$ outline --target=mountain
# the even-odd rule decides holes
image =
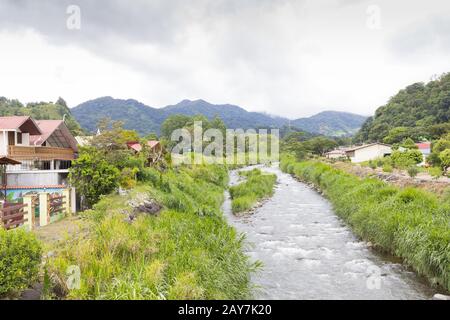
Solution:
[[[427,83],[414,83],[401,90],[389,100],[387,104],[378,108],[373,117],[369,117],[355,137],[356,141],[384,141],[388,143],[396,143],[406,137],[410,137],[416,140],[423,138],[436,138],[443,129],[447,126],[450,119],[450,72],[436,79]]]
[[[216,116],[220,117],[228,128],[280,128],[289,124],[289,119],[258,112],[249,112],[239,106],[228,104],[212,104],[202,100],[184,100],[174,105],[170,105],[163,108],[153,108],[132,99],[125,100],[104,97],[88,101],[72,108],[72,113],[82,126],[91,132],[95,132],[98,121],[103,118],[108,117],[114,120],[123,120],[125,129],[134,129],[143,135],[153,132],[159,133],[162,122],[172,114],[196,115],[201,114],[211,119]],[[332,135],[349,135],[358,130],[366,117],[345,113],[328,111],[309,118],[292,120],[290,124],[308,132]]]
[[[85,102],[72,109],[72,113],[82,126],[90,132],[95,132],[99,121],[104,118],[109,118],[115,121],[122,120],[124,123],[124,129],[133,129],[144,135],[153,132],[159,132],[161,124],[167,116],[161,109],[152,108],[133,99],[124,100],[120,99],[115,99],[111,97],[103,97]]]
[[[359,130],[367,118],[368,117],[345,112],[329,111],[325,111],[307,118],[302,118],[291,121],[291,125],[312,133],[318,133],[329,136],[342,136],[354,134]]]
[[[262,113],[254,112],[249,112],[238,106],[227,104],[221,104],[217,105],[211,104],[203,100],[198,100],[192,101],[188,100],[184,100],[175,105],[168,106],[162,109],[165,112],[169,115],[176,114],[182,114],[191,116],[201,114],[209,118],[210,119],[217,115],[222,119],[228,128],[241,128],[245,129],[262,127],[269,128],[278,128],[288,123],[288,119],[279,117],[273,117]]]

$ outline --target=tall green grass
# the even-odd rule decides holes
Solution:
[[[230,187],[230,195],[232,199],[232,209],[233,213],[238,213],[247,211],[253,208],[257,202],[269,196],[273,195],[274,186],[276,181],[276,174],[265,174],[259,169],[254,169],[249,171],[243,171],[239,172],[240,175],[246,178],[246,181],[234,186]]]
[[[360,237],[373,243],[380,249],[400,257],[420,274],[426,276],[434,284],[438,284],[450,291],[450,205],[442,202],[434,195],[425,191],[413,188],[400,189],[376,179],[362,179],[333,168],[326,164],[314,161],[298,162],[291,156],[282,156],[281,169],[285,172],[292,174],[301,179],[312,183],[322,190],[334,205],[336,213],[346,221]]]
[[[105,197],[91,210],[84,214],[91,225],[89,235],[83,238],[74,238],[59,248],[56,256],[48,261],[49,272],[57,285],[62,288],[67,299],[243,299],[251,297],[252,293],[250,275],[259,265],[250,263],[243,251],[245,245],[243,237],[227,224],[220,210],[228,177],[227,171],[223,166],[201,165],[181,168],[162,174],[150,168],[146,174],[150,183],[136,187],[128,196],[110,195]],[[143,194],[155,199],[164,205],[164,209],[158,217],[141,215],[132,223],[125,221],[124,212],[131,210],[126,201],[142,197]],[[80,289],[71,289],[66,287],[66,269],[72,265],[79,266],[81,271]]]

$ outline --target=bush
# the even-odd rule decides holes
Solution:
[[[403,259],[405,263],[413,267],[419,274],[427,276],[430,282],[442,285],[445,289],[450,290],[450,233],[449,222],[450,204],[439,200],[431,193],[413,188],[399,189],[377,179],[360,179],[355,176],[333,168],[323,163],[310,161],[299,163],[288,157],[282,157],[281,167],[283,171],[293,174],[302,179],[314,183],[317,187],[321,188],[333,204],[336,213],[350,225],[358,236],[373,243],[382,250],[395,255]]]
[[[403,169],[413,165],[421,163],[423,161],[423,157],[421,152],[419,150],[415,149],[410,149],[412,150],[402,151],[404,152],[398,151],[394,151],[391,156],[391,158],[395,167]]]
[[[384,163],[383,159],[378,159],[376,162],[376,166],[380,168],[383,167]]]
[[[394,172],[393,171],[393,167],[391,165],[387,164],[383,165],[383,169],[382,167],[383,172],[390,173]]]
[[[432,167],[428,169],[429,174],[435,179],[439,179],[443,174],[443,173],[441,169],[442,168],[436,167]]]
[[[25,289],[37,279],[41,258],[42,251],[39,243],[33,234],[22,230],[16,230],[6,231],[0,227],[0,296],[4,295]]]
[[[416,177],[419,172],[419,168],[418,170],[417,166],[410,166],[407,170],[408,175],[413,178]]]

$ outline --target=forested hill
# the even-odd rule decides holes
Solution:
[[[374,116],[367,119],[361,129],[355,137],[356,141],[383,141],[389,143],[395,143],[400,141],[406,137],[410,137],[416,140],[422,138],[434,139],[448,130],[450,117],[450,72],[437,79],[426,84],[422,83],[416,83],[409,86],[399,92],[389,100],[387,104],[377,109]]]
[[[192,115],[203,115],[211,119],[216,116],[220,117],[228,128],[280,128],[289,124],[289,119],[258,112],[249,112],[239,106],[228,104],[212,104],[202,100],[184,100],[177,104],[158,109],[150,107],[133,99],[123,100],[110,97],[104,97],[88,101],[72,109],[73,114],[83,127],[92,132],[96,130],[97,122],[104,117],[109,117],[113,120],[123,120],[125,129],[135,129],[141,134],[147,134],[151,132],[159,133],[162,122],[168,117],[175,114]],[[291,121],[291,126],[313,133],[335,136],[349,135],[357,131],[365,120],[362,116],[345,113],[327,111],[315,116]]]
[[[305,131],[315,133],[331,136],[345,136],[351,134],[355,134],[368,117],[347,112],[325,111],[308,118],[303,118],[291,121],[291,125],[300,128]]]
[[[0,116],[13,116],[26,115],[38,120],[62,120],[65,114],[66,115],[65,120],[66,125],[75,136],[84,134],[84,130],[73,116],[65,101],[61,98],[58,99],[56,103],[48,102],[29,103],[25,105],[17,100],[11,100],[0,96]]]

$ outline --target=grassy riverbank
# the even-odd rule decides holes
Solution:
[[[257,202],[272,195],[275,183],[277,178],[275,174],[265,174],[259,169],[254,169],[250,171],[242,171],[238,173],[242,176],[246,178],[246,181],[230,188],[230,193],[232,200],[232,209],[233,213],[238,213],[247,211],[253,208]]]
[[[450,204],[441,201],[431,193],[413,188],[402,189],[392,186],[377,179],[366,178],[362,179],[334,168],[326,164],[317,161],[297,162],[290,156],[283,156],[281,163],[281,169],[305,181],[310,182],[322,190],[332,203],[337,214],[346,221],[361,238],[371,242],[380,249],[400,257],[420,274],[426,276],[431,283],[438,284],[450,291]]]
[[[161,174],[155,170],[148,170],[148,183],[138,186],[125,195],[110,195],[103,198],[93,209],[83,213],[90,227],[87,236],[80,238],[72,238],[56,250],[56,255],[48,260],[48,272],[56,285],[64,292],[64,298],[73,299],[242,299],[251,297],[252,289],[249,276],[256,266],[250,263],[243,251],[244,241],[224,219],[220,210],[223,199],[223,193],[227,185],[228,175],[225,167],[209,165],[181,168]],[[146,199],[153,199],[163,205],[163,210],[157,216],[142,214],[130,221],[129,216],[133,211],[129,203],[142,201]],[[81,280],[79,289],[68,289],[66,271],[69,266],[79,266],[81,273]]]

